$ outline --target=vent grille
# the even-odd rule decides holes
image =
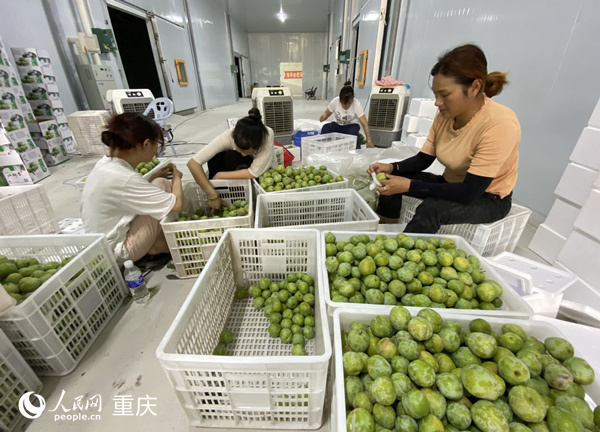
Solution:
[[[122,106],[123,112],[143,113],[148,105],[149,105],[149,102],[140,102],[134,103],[122,102]],[[150,114],[150,117],[153,118],[154,114],[153,110]]]
[[[398,99],[383,98],[371,97],[371,98],[369,109],[369,117],[368,121],[369,127],[373,128],[389,130],[394,130],[398,108]]]
[[[293,109],[291,100],[271,102],[266,100],[263,102],[264,118],[264,123],[273,129],[275,135],[294,133],[293,120]]]

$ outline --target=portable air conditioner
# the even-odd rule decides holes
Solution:
[[[258,87],[253,89],[252,94],[252,101],[253,107],[258,108],[262,116],[263,121],[265,125],[273,129],[276,141],[283,145],[292,144],[292,136],[294,132],[293,111],[293,99],[290,89],[285,87],[267,88]]]
[[[149,89],[116,89],[107,91],[107,99],[111,106],[111,110],[113,114],[120,114],[127,112],[143,113],[148,105],[155,99],[152,93]],[[154,115],[151,112],[151,117]]]
[[[393,141],[400,141],[401,135],[403,118],[408,106],[410,91],[408,87],[403,86],[386,86],[384,87],[374,86],[370,97],[370,101],[368,109],[368,121],[372,143],[377,147],[390,147]]]

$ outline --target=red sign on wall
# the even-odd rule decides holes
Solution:
[[[285,71],[284,74],[284,79],[302,79],[302,71]]]

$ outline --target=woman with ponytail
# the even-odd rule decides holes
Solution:
[[[423,199],[404,232],[416,233],[436,233],[441,225],[468,223],[472,224],[489,223],[502,219],[510,212],[512,192],[517,180],[518,150],[521,134],[519,122],[514,112],[509,108],[489,99],[501,92],[507,82],[505,73],[495,71],[488,74],[486,57],[479,47],[470,44],[458,47],[440,56],[430,73],[433,78],[431,85],[439,112],[435,118],[426,141],[418,154],[408,159],[391,164],[373,163],[366,172],[386,173],[390,179],[381,181],[383,186],[376,189],[381,193],[377,211],[386,223],[397,223],[401,208],[403,194]],[[444,174],[440,176],[424,172],[436,158],[445,166]]]
[[[321,134],[337,132],[350,135],[355,135],[357,138],[356,145],[356,149],[360,149],[361,145],[359,136],[360,126],[362,124],[366,137],[366,145],[369,149],[374,147],[371,141],[369,126],[362,106],[358,100],[354,98],[354,91],[350,81],[346,81],[338,96],[333,99],[326,110],[320,117],[320,121],[323,122],[329,118],[333,114],[335,120],[322,126]]]
[[[265,172],[276,165],[276,161],[274,149],[274,135],[273,130],[262,123],[260,111],[256,108],[249,110],[249,115],[238,120],[233,130],[227,130],[219,135],[201,150],[188,162],[187,166],[199,186],[207,193],[210,207],[216,210],[222,206],[221,199],[209,181],[209,179],[251,179],[258,178]],[[208,166],[209,176],[207,177],[202,166],[206,162]]]
[[[137,113],[125,113],[111,117],[101,136],[102,142],[109,147],[109,156],[105,156],[97,162],[87,179],[82,193],[81,212],[86,233],[104,233],[120,265],[127,260],[137,261],[146,255],[155,256],[169,253],[169,249],[160,225],[159,220],[172,210],[179,211],[183,210],[183,195],[181,181],[182,173],[174,166],[159,170],[147,181],[134,169],[141,163],[148,163],[156,156],[159,145],[164,146],[161,128],[152,119]]]

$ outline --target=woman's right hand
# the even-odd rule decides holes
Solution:
[[[367,170],[368,175],[369,174],[373,173],[378,174],[380,173],[391,174],[393,170],[393,168],[392,164],[382,163],[372,163]]]
[[[173,178],[177,178],[181,179],[183,175],[177,168],[175,164],[173,164],[172,167],[172,174]]]
[[[218,210],[222,208],[224,204],[220,197],[216,199],[209,199],[208,202],[209,207],[213,210],[213,213]]]

